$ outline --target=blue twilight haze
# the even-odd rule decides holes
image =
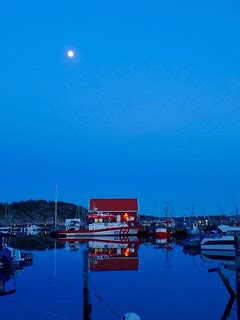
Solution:
[[[240,169],[239,163],[240,115],[240,5],[239,1],[145,1],[48,1],[16,0],[2,2],[0,6],[0,28],[1,32],[0,85],[0,139],[1,145],[0,168],[0,202],[25,199],[54,199],[55,183],[59,185],[59,196],[61,200],[87,205],[89,197],[139,197],[141,213],[159,214],[158,201],[172,201],[177,215],[191,214],[191,203],[195,202],[197,214],[233,212],[234,206],[240,203],[239,193]],[[70,48],[75,54],[71,60],[66,56]]]

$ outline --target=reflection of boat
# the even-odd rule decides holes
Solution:
[[[1,245],[0,246],[0,296],[12,294],[16,292],[15,285],[15,275],[18,270],[22,270],[26,266],[32,265],[32,254],[28,253],[21,252],[20,250],[10,247],[6,245],[4,236],[2,235],[0,241]]]
[[[28,235],[36,235],[42,231],[43,229],[43,228],[37,225],[30,225],[22,227],[20,231],[27,234]]]
[[[5,269],[14,267],[15,268],[22,268],[24,264],[26,258],[22,257],[20,250],[14,249],[10,247],[5,246],[1,249],[0,254],[0,269]]]
[[[8,295],[13,294],[16,292],[15,283],[15,272],[13,272],[9,269],[5,270],[0,270],[0,296],[4,296]]]
[[[230,264],[234,263],[235,265],[235,251],[231,250],[201,250],[201,255],[204,261],[211,262],[221,261],[222,263],[226,264]]]
[[[164,245],[163,246],[167,244],[168,240],[167,238],[162,238],[164,239],[157,239],[155,240],[156,244],[160,245]]]
[[[236,249],[236,239],[233,237],[235,236],[224,236],[220,237],[215,237],[203,238],[201,242],[201,250],[217,250],[226,251],[230,250],[231,251],[235,251]]]
[[[88,248],[83,250],[83,320],[92,320],[92,306],[90,302],[89,281],[89,267],[91,271],[111,271],[138,270],[138,246],[139,240],[134,236],[131,242],[131,237],[129,237],[128,242],[126,238],[123,242],[117,237],[104,239],[103,237],[99,238],[94,238],[88,242]],[[134,313],[127,313],[120,319],[140,320],[140,317]],[[99,301],[103,301],[105,306],[111,312],[116,316],[116,312],[111,309],[103,299],[97,291],[96,291]],[[96,288],[91,281],[93,288],[96,290]]]
[[[200,253],[201,247],[200,249],[200,244],[201,242],[200,237],[194,237],[186,239],[184,243],[183,244],[183,250],[185,254],[196,255]]]
[[[66,241],[65,245],[65,249],[69,251],[78,251],[80,248],[80,242],[78,241]]]
[[[88,255],[90,267],[90,271],[101,271],[134,270],[138,270],[139,261],[138,254],[139,242],[134,239],[127,241],[126,240],[122,242],[121,239],[116,239],[116,238],[112,241],[103,241],[105,240],[97,241],[100,239],[89,241],[88,246]]]
[[[107,243],[114,247],[118,245],[119,244],[140,244],[140,240],[136,236],[126,237],[115,237],[107,236],[103,237],[98,236],[94,237],[82,237],[77,239],[61,238],[60,237],[59,241],[64,241],[66,250],[75,251],[80,249],[80,245],[86,243],[98,242],[100,244],[101,244],[101,242],[104,247]]]
[[[174,246],[173,245],[172,240],[171,242],[169,238],[161,239],[157,239],[156,237],[155,241],[156,245],[155,244],[154,248],[159,249],[163,248],[162,249],[172,250]]]
[[[68,243],[75,243],[73,242],[80,243],[87,243],[90,241],[94,241],[108,243],[112,243],[110,244],[117,243],[133,243],[140,244],[140,241],[137,236],[126,236],[122,237],[118,236],[93,236],[95,237],[87,236],[83,236],[76,239],[72,238],[60,238],[59,241],[62,241]]]

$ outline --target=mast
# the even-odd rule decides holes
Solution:
[[[195,207],[193,202],[192,204],[192,217],[196,216],[195,215]]]
[[[169,211],[169,202],[165,202],[164,210],[165,216],[166,221],[168,219]]]
[[[55,230],[57,227],[57,210],[58,208],[57,204],[58,198],[58,190],[57,185],[56,183],[55,196],[55,215],[54,220]]]
[[[5,225],[7,225],[8,215],[8,205],[6,201],[5,206]]]

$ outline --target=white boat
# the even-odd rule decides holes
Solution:
[[[57,236],[65,238],[72,239],[79,237],[104,236],[119,236],[124,237],[137,235],[138,231],[141,229],[141,225],[136,225],[132,223],[123,222],[119,222],[113,221],[117,218],[113,215],[109,214],[103,214],[100,213],[96,214],[88,216],[90,223],[86,225],[82,225],[79,219],[66,219],[69,220],[65,224],[66,229],[57,231]],[[92,221],[99,221],[97,222],[90,222]]]
[[[235,251],[236,249],[236,241],[234,236],[224,236],[220,237],[215,237],[203,238],[201,242],[201,251],[204,250],[210,250],[231,251]]]
[[[86,229],[70,230],[62,230],[58,231],[58,233],[59,237],[74,238],[78,237],[95,236],[122,236],[137,235],[138,232],[140,228],[140,226],[131,226],[129,227],[127,223],[93,223],[88,225]]]
[[[218,228],[223,234],[228,235],[240,235],[240,227],[236,226],[235,226],[222,225],[218,226]]]

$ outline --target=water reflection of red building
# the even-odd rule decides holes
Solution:
[[[94,239],[88,243],[88,256],[90,268],[90,271],[117,271],[138,270],[139,264],[138,251],[139,247],[139,243],[138,239],[132,239],[128,238],[123,240],[122,239],[116,240],[116,239],[111,241],[110,239],[105,241],[103,240],[99,241]]]

